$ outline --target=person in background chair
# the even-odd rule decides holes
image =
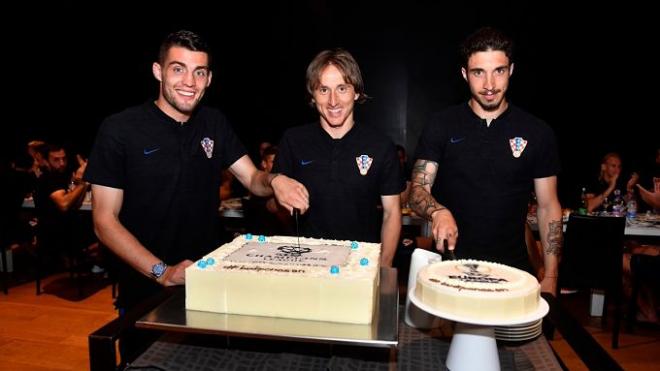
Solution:
[[[250,224],[249,231],[255,234],[268,235],[291,235],[296,233],[289,214],[286,209],[280,207],[274,197],[259,197],[255,195],[251,195],[248,199],[243,200]],[[264,149],[260,163],[260,167],[264,172],[271,173],[278,150],[277,146],[269,146]]]
[[[636,184],[641,200],[651,209],[656,213],[660,212],[660,148],[657,148],[656,151],[654,163],[644,180]],[[646,187],[641,184],[648,184]]]
[[[76,252],[83,249],[85,241],[92,231],[82,231],[78,211],[85,197],[89,184],[83,180],[87,162],[80,155],[76,155],[78,167],[71,175],[68,170],[68,159],[66,151],[62,146],[55,144],[49,144],[43,150],[42,154],[46,161],[48,167],[37,180],[34,200],[36,212],[39,221],[38,228],[38,237],[40,246],[44,247],[43,251],[46,255],[51,257],[62,252]]]
[[[619,190],[622,198],[633,193],[635,185],[639,178],[638,174],[633,172],[625,185],[621,176],[622,169],[622,162],[621,157],[618,153],[612,152],[606,154],[601,161],[598,179],[586,188],[587,211],[592,212],[603,206],[606,200],[613,201],[615,190]]]

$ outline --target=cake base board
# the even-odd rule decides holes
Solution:
[[[380,282],[373,322],[367,325],[258,316],[216,313],[185,309],[185,291],[181,288],[174,295],[138,320],[135,327],[141,328],[188,333],[212,334],[244,337],[351,345],[391,348],[398,346],[398,285],[396,269],[380,267]]]
[[[415,289],[407,292],[411,302],[424,311],[439,317],[457,322],[487,326],[508,326],[522,324],[534,321],[544,317],[549,312],[549,304],[541,297],[536,311],[516,318],[499,320],[497,319],[481,319],[442,312],[430,307],[415,296]]]

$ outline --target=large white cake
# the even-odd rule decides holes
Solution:
[[[434,263],[424,267],[418,272],[415,295],[419,300],[433,308],[452,316],[474,319],[495,320],[505,320],[519,318],[537,311],[540,299],[540,286],[535,277],[524,271],[501,264],[474,260],[454,260]]]
[[[361,242],[300,238],[300,247],[296,237],[280,236],[258,237],[247,234],[240,236],[212,252],[186,269],[186,309],[225,313],[365,324],[371,324],[379,281],[380,244]]]

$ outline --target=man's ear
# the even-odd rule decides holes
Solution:
[[[511,77],[513,73],[514,69],[514,63],[511,63],[509,70],[509,77]]]
[[[359,93],[356,93],[354,99],[354,101],[357,101],[359,99],[360,95]]]
[[[212,71],[209,71],[209,74],[206,86],[208,88],[210,86],[212,79],[213,76]]]
[[[152,72],[154,76],[158,81],[162,82],[162,70],[160,64],[156,62],[155,61],[152,65]]]
[[[463,68],[462,66],[461,71],[461,73],[463,77],[466,82],[468,81],[467,75],[467,71],[464,66]]]

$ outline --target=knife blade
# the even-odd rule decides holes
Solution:
[[[295,221],[296,228],[297,242],[297,246],[299,250],[300,248],[300,241],[299,224],[299,220],[300,210],[297,208],[293,208],[293,213]]]

